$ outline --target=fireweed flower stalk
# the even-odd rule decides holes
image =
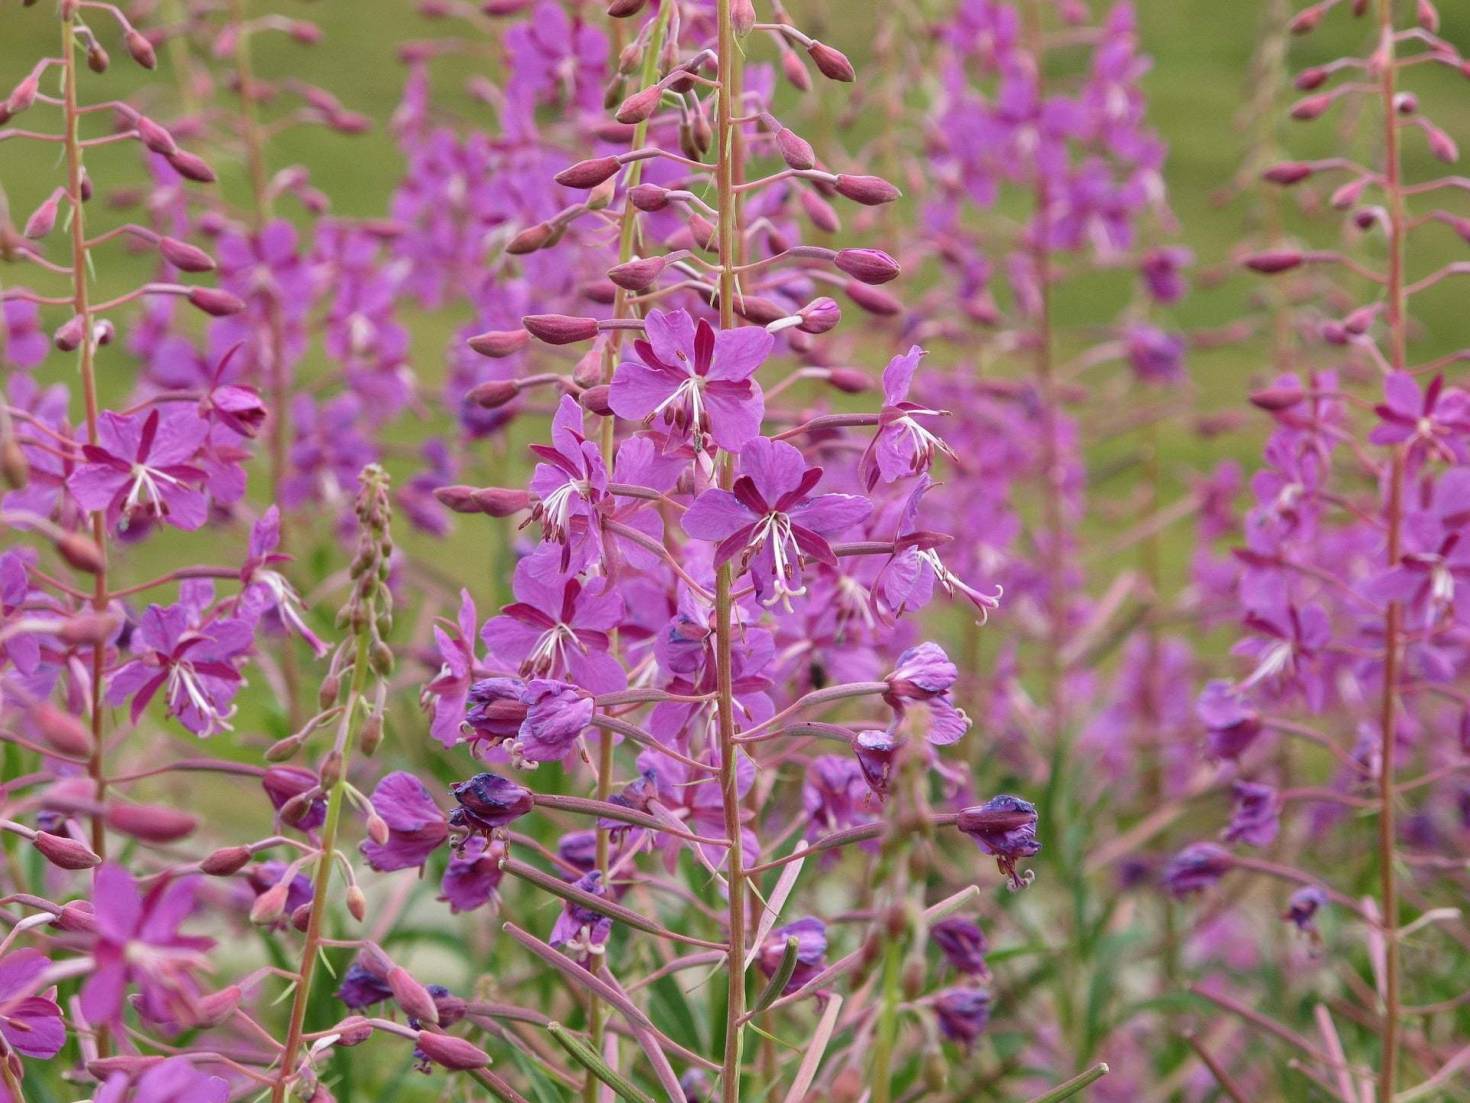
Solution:
[[[1432,872],[1439,839],[1416,828],[1447,795],[1438,783],[1456,770],[1465,701],[1452,686],[1469,660],[1458,592],[1465,521],[1466,393],[1442,373],[1461,353],[1421,362],[1413,347],[1413,309],[1420,296],[1456,273],[1456,265],[1416,273],[1417,247],[1426,227],[1459,217],[1436,206],[1454,185],[1449,179],[1408,180],[1404,172],[1418,140],[1440,161],[1454,162],[1456,145],[1402,84],[1418,64],[1464,66],[1458,49],[1440,37],[1433,4],[1418,5],[1416,26],[1405,26],[1394,4],[1358,5],[1370,27],[1366,55],[1301,71],[1292,118],[1312,123],[1339,100],[1356,100],[1372,125],[1374,160],[1366,165],[1344,159],[1284,162],[1265,169],[1266,187],[1330,187],[1329,204],[1362,236],[1379,236],[1383,248],[1369,261],[1292,242],[1244,258],[1246,267],[1276,279],[1310,265],[1339,278],[1329,310],[1312,335],[1331,349],[1342,369],[1283,374],[1251,396],[1274,420],[1264,468],[1256,474],[1236,581],[1246,634],[1236,649],[1248,662],[1237,679],[1210,683],[1199,700],[1199,716],[1210,730],[1212,755],[1237,773],[1235,815],[1221,837],[1235,847],[1194,843],[1168,867],[1171,889],[1200,891],[1238,870],[1285,879],[1275,911],[1318,942],[1324,913],[1363,923],[1374,957],[1371,979],[1375,1045],[1348,1048],[1344,1059],[1368,1067],[1378,1100],[1398,1098],[1413,1079],[1427,1092],[1446,1075],[1448,1053],[1423,1048],[1417,1020],[1410,1016],[1406,932],[1425,925],[1438,940],[1461,921],[1435,909],[1457,891]],[[1317,854],[1329,833],[1362,830],[1341,812],[1356,806],[1371,811],[1377,846],[1355,841],[1353,852],[1375,856],[1357,884],[1377,886],[1364,905],[1335,887],[1353,867],[1308,869],[1255,857],[1247,849],[1270,841],[1307,793],[1316,807],[1304,826]],[[1286,739],[1315,741],[1330,754],[1310,767],[1323,786],[1275,777],[1269,749]],[[1294,31],[1312,31],[1334,5],[1319,4],[1295,16]],[[1204,992],[1230,1009],[1254,1002],[1251,992]],[[1339,1075],[1320,1054],[1302,1057],[1327,1081]],[[1403,861],[1411,849],[1416,855],[1412,885],[1403,882]],[[1246,1007],[1254,1023],[1273,1026],[1271,1015]],[[1335,79],[1352,67],[1363,73],[1361,82]]]
[[[878,585],[886,564],[908,551],[944,544],[945,534],[899,531],[905,504],[943,450],[943,412],[907,400],[921,351],[894,359],[886,412],[797,417],[769,398],[804,377],[862,390],[861,375],[819,368],[819,338],[839,323],[841,307],[812,288],[830,282],[861,303],[900,273],[897,261],[880,249],[801,246],[788,212],[794,205],[891,204],[899,190],[873,174],[822,170],[807,143],[770,113],[770,69],[747,56],[768,40],[792,82],[809,86],[812,72],[842,83],[854,76],[845,56],[785,20],[764,25],[745,3],[714,7],[613,5],[628,45],[609,99],[619,127],[584,124],[614,152],[589,152],[556,175],[557,185],[586,197],[511,238],[506,255],[572,272],[590,262],[615,289],[611,303],[533,298],[521,322],[475,335],[470,349],[496,360],[535,355],[545,369],[477,391],[497,403],[536,386],[560,391],[551,444],[532,447],[541,463],[529,489],[445,487],[440,500],[464,513],[528,514],[535,548],[518,563],[513,602],[484,624],[482,661],[465,622],[445,650],[445,673],[425,691],[436,720],[463,707],[466,746],[481,758],[529,767],[554,757],[591,799],[536,792],[534,805],[596,815],[595,832],[563,839],[552,874],[522,859],[511,836],[504,870],[565,901],[562,917],[543,937],[510,922],[504,930],[595,1000],[585,1042],[557,1037],[593,1081],[626,1066],[606,1016],[633,1017],[643,1061],[622,1076],[650,1077],[673,1094],[676,1063],[718,1075],[722,1099],[741,1099],[751,1017],[815,996],[822,1007],[814,1055],[796,1074],[795,1094],[811,1086],[844,1003],[831,984],[863,965],[852,955],[826,968],[819,916],[777,930],[760,906],[778,878],[790,896],[804,855],[768,856],[771,814],[749,802],[790,799],[764,758],[811,760],[830,785],[804,785],[795,813],[813,817],[809,846],[826,851],[888,835],[890,782],[907,762],[917,795],[906,817],[937,828],[956,822],[930,804],[962,793],[936,751],[964,735],[969,721],[952,697],[956,670],[936,645],[899,655],[892,636],[909,636]],[[660,1027],[626,1006],[622,959],[605,951],[628,930],[718,953],[728,978],[710,1028],[725,1035],[714,1060],[662,1045]],[[655,911],[640,910],[643,852],[654,845],[675,870],[682,850],[713,879],[723,900],[712,938],[675,933]],[[484,773],[455,787],[449,822],[458,846],[497,845],[500,776]],[[851,467],[814,462],[840,437],[859,453],[877,433],[881,477],[860,483]],[[746,972],[758,960],[772,989],[759,1008],[748,1003]],[[599,221],[619,227],[619,254],[610,259],[589,235]],[[987,849],[1006,869],[1037,852],[1033,832],[1029,848]],[[986,594],[944,569],[944,590]],[[636,780],[614,784],[614,770],[636,754]],[[550,349],[586,349],[570,372]],[[896,1002],[882,1016],[891,1057]],[[854,1051],[833,1061],[859,1071],[868,1064]],[[823,739],[848,752],[811,759]],[[787,357],[817,361],[780,375]]]

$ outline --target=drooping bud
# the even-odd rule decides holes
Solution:
[[[32,724],[45,742],[62,754],[78,758],[87,756],[92,749],[93,743],[91,733],[79,718],[59,708],[50,702],[43,700],[38,702],[30,709],[29,716]]]
[[[554,178],[557,183],[570,188],[587,190],[595,187],[616,174],[620,167],[620,163],[616,157],[609,155],[580,161],[559,172]]]
[[[1289,250],[1278,250],[1258,253],[1247,256],[1242,263],[1249,269],[1264,274],[1278,274],[1298,267],[1305,261],[1301,252]]]
[[[834,186],[837,192],[847,198],[864,205],[874,206],[889,203],[899,198],[902,194],[897,187],[880,177],[868,175],[837,174]]]
[[[625,98],[614,115],[618,122],[625,124],[636,124],[648,120],[658,108],[662,100],[663,90],[659,84],[653,84]]]
[[[36,850],[42,854],[51,864],[66,870],[80,870],[89,869],[101,864],[101,858],[87,846],[73,839],[43,831],[38,831],[31,841]]]
[[[145,841],[156,843],[171,843],[188,836],[198,827],[198,819],[187,813],[167,806],[138,804],[110,803],[106,810],[105,818],[108,826],[117,831]]]
[[[486,1067],[490,1062],[489,1055],[469,1041],[455,1035],[421,1031],[417,1037],[417,1049],[432,1062],[449,1070],[464,1071]]]
[[[799,328],[805,332],[815,334],[825,333],[836,327],[841,318],[841,308],[831,297],[823,296],[809,302],[798,311],[798,316],[802,319]]]
[[[245,308],[244,302],[234,295],[221,289],[205,287],[193,287],[189,291],[187,296],[189,303],[204,313],[213,317],[222,317],[241,313]]]
[[[155,69],[157,64],[156,53],[153,46],[146,37],[135,29],[128,31],[124,37],[125,46],[133,60],[143,68],[149,70]]]
[[[490,331],[471,337],[467,342],[468,346],[478,354],[491,358],[503,358],[516,354],[529,346],[530,334],[523,329],[501,331]]]
[[[595,338],[598,332],[597,318],[550,314],[523,316],[522,325],[537,339],[552,345],[565,345]]]
[[[892,281],[900,274],[901,268],[895,259],[881,250],[865,248],[851,248],[838,251],[833,262],[838,269],[857,280],[870,285],[878,285]]]
[[[212,876],[230,876],[242,869],[251,860],[252,854],[249,848],[244,846],[230,846],[216,850],[201,861],[200,868],[203,873]]]
[[[217,178],[215,173],[204,160],[196,155],[180,149],[166,156],[170,165],[180,176],[197,183],[213,183]]]
[[[1300,182],[1313,175],[1314,170],[1309,164],[1302,162],[1285,162],[1270,167],[1263,173],[1263,177],[1266,181],[1283,186],[1290,186]]]
[[[465,395],[465,400],[482,408],[491,409],[502,407],[515,399],[519,393],[519,387],[515,380],[489,380],[473,386]]]
[[[185,272],[200,273],[212,271],[216,266],[214,259],[201,249],[191,244],[165,236],[159,239],[158,245],[161,255],[171,264]]]
[[[749,35],[754,27],[756,20],[756,13],[752,0],[732,0],[730,11],[731,22],[736,35],[743,38]]]
[[[177,144],[168,130],[147,116],[139,114],[136,119],[134,125],[140,141],[152,152],[168,157],[178,151]]]
[[[831,80],[850,83],[855,81],[855,71],[849,59],[840,51],[814,39],[807,48],[808,55],[822,74]]]
[[[665,257],[632,258],[631,260],[608,269],[608,277],[614,284],[628,291],[639,292],[645,291],[654,285],[668,263]]]
[[[669,189],[656,184],[648,183],[641,183],[629,191],[628,198],[635,208],[647,212],[661,211],[669,205]]]
[[[802,206],[813,225],[824,232],[835,233],[841,229],[840,219],[832,205],[813,191],[803,190],[800,196]]]
[[[105,560],[99,547],[93,539],[79,532],[66,532],[54,542],[58,552],[73,569],[96,575],[105,567]]]
[[[529,227],[516,234],[506,246],[506,252],[511,255],[524,255],[532,253],[548,245],[557,234],[556,228],[549,223],[543,222]]]

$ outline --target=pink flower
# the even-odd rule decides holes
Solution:
[[[421,781],[411,773],[396,771],[384,777],[374,789],[371,799],[373,810],[388,826],[387,842],[366,840],[359,847],[373,869],[383,872],[422,866],[432,852],[448,839],[449,827],[447,818],[434,801]]]
[[[1436,376],[1422,393],[1415,378],[1406,372],[1394,372],[1384,380],[1385,401],[1374,408],[1382,421],[1372,432],[1369,439],[1376,444],[1389,445],[1407,443],[1410,463],[1416,465],[1431,456],[1452,463],[1464,463],[1470,456],[1465,439],[1470,436],[1470,394],[1457,388],[1445,389],[1443,376]]]
[[[883,372],[884,403],[878,430],[859,462],[863,484],[870,492],[880,480],[888,484],[903,478],[927,473],[937,450],[953,458],[955,454],[946,443],[922,424],[917,418],[939,416],[944,412],[908,400],[908,393],[924,350],[915,344],[905,354],[893,358]]]
[[[633,343],[638,361],[625,361],[617,367],[609,393],[609,404],[618,416],[634,421],[662,421],[679,441],[692,438],[697,449],[702,449],[705,435],[726,451],[738,451],[759,434],[765,405],[760,387],[752,378],[772,349],[774,337],[760,326],[716,331],[703,319],[696,324],[686,311],[652,312],[645,321],[646,338]]]
[[[11,1050],[25,1056],[48,1060],[56,1055],[66,1043],[66,1030],[59,1007],[52,999],[36,994],[38,984],[51,965],[51,961],[36,949],[21,948],[0,959],[0,1036]]]
[[[98,444],[81,446],[86,461],[67,479],[67,487],[82,508],[92,512],[106,511],[109,524],[128,523],[138,519],[158,519],[185,530],[201,528],[207,518],[207,498],[200,488],[207,474],[192,462],[208,437],[209,425],[191,408],[168,407],[129,417],[104,410],[98,423]]]
[[[252,648],[252,632],[249,623],[234,618],[196,626],[192,611],[182,603],[167,607],[152,605],[145,611],[132,638],[135,658],[113,674],[106,688],[106,701],[115,705],[132,696],[131,718],[135,723],[156,693],[163,688],[170,713],[195,735],[206,736],[228,729],[233,699],[243,680],[235,663]]]
[[[750,569],[758,597],[769,606],[806,592],[802,580],[802,562],[809,558],[835,568],[838,564],[827,538],[863,521],[871,511],[871,504],[859,496],[844,494],[810,494],[822,477],[822,468],[807,466],[801,451],[789,444],[757,437],[741,449],[739,475],[731,491],[715,488],[704,491],[684,515],[683,528],[692,537],[717,543],[715,561],[718,566],[738,557],[740,570]]]

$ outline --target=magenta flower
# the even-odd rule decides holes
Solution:
[[[708,435],[725,451],[737,452],[759,435],[765,405],[760,387],[752,378],[770,352],[775,339],[762,327],[746,327],[717,331],[703,318],[696,324],[686,311],[651,312],[645,322],[645,338],[633,343],[638,360],[621,362],[614,374],[608,400],[614,412],[627,420],[664,423],[678,441],[693,439],[696,449],[703,449],[703,438]]]
[[[608,474],[598,445],[585,439],[583,409],[571,396],[563,395],[551,425],[552,445],[532,444],[530,450],[543,461],[536,466],[530,484],[535,500],[531,519],[540,524],[544,540],[562,545],[561,568],[564,572],[571,567],[574,547],[587,551],[589,537],[594,541],[590,550],[595,552],[600,529],[596,522],[597,505],[607,493]],[[585,558],[579,555],[577,566],[585,565]]]
[[[0,331],[4,336],[0,351],[8,362],[18,368],[31,368],[43,362],[49,350],[50,342],[46,333],[41,327],[38,307],[33,303],[21,300],[7,300],[0,304]]]
[[[359,847],[373,869],[383,872],[422,866],[431,854],[449,838],[449,822],[418,778],[404,771],[396,771],[385,776],[376,786],[370,798],[374,812],[387,825],[387,841],[365,840]]]
[[[513,755],[534,763],[564,759],[572,752],[592,719],[594,711],[594,699],[574,686],[550,679],[534,679],[526,685],[522,698],[528,708],[512,750]]]
[[[325,655],[328,646],[306,624],[301,599],[289,581],[276,568],[290,561],[290,557],[277,551],[280,543],[280,511],[273,503],[252,526],[246,557],[240,572],[242,590],[239,609],[242,615],[254,622],[263,616],[273,616],[289,631],[301,637],[319,657]]]
[[[904,354],[893,358],[883,372],[884,401],[877,432],[861,457],[859,468],[863,484],[870,492],[880,481],[891,483],[903,478],[927,473],[937,451],[954,458],[954,451],[917,418],[942,416],[944,412],[910,401],[907,397],[924,350],[915,344]]]
[[[119,1021],[128,984],[139,987],[138,1009],[145,1019],[162,1024],[190,1023],[197,991],[193,975],[203,967],[203,953],[213,946],[212,940],[182,935],[178,929],[194,910],[198,878],[157,879],[145,896],[129,872],[111,863],[101,866],[95,874],[92,899],[96,928],[93,956],[95,964],[81,991],[81,1008],[87,1019],[94,1024]]]
[[[54,1000],[37,994],[37,985],[52,964],[47,957],[35,949],[23,948],[12,951],[0,960],[0,1036],[9,1049],[24,1056],[47,1060],[55,1056],[65,1044],[67,1033],[60,1009]]]
[[[1314,605],[1299,608],[1293,604],[1266,611],[1250,611],[1244,622],[1261,635],[1240,641],[1233,650],[1237,653],[1249,656],[1257,661],[1257,667],[1240,686],[1244,689],[1260,683],[1280,691],[1295,690],[1303,693],[1311,709],[1317,713],[1323,708],[1328,690],[1328,680],[1320,660],[1331,639],[1331,625],[1328,615],[1320,606]]]
[[[1210,757],[1217,759],[1236,759],[1251,745],[1262,730],[1263,726],[1258,712],[1248,706],[1232,683],[1215,679],[1207,684],[1197,700],[1195,708],[1197,717],[1208,730],[1207,750]]]
[[[1232,819],[1221,836],[1224,841],[1258,847],[1268,847],[1275,839],[1278,832],[1281,807],[1276,789],[1268,785],[1238,780],[1233,785],[1234,807]]]
[[[226,1103],[230,1098],[229,1083],[224,1078],[207,1073],[187,1056],[180,1055],[149,1065],[131,1085],[126,1073],[115,1073],[104,1082],[94,1097],[94,1103]]]
[[[1465,463],[1470,456],[1465,439],[1470,436],[1470,394],[1457,388],[1444,388],[1444,376],[1436,376],[1422,392],[1414,376],[1405,372],[1393,372],[1384,381],[1385,401],[1374,408],[1382,421],[1370,434],[1370,442],[1384,445],[1407,444],[1410,464],[1416,466],[1429,456],[1452,463]]]
[[[125,416],[104,410],[98,424],[98,445],[84,444],[81,449],[86,460],[67,479],[67,487],[82,508],[92,512],[105,511],[110,525],[138,520],[161,520],[183,530],[199,529],[208,517],[207,500],[200,487],[207,473],[192,463],[209,435],[209,426],[193,409],[174,406],[162,411],[155,407],[145,415]]]
[[[583,580],[563,573],[557,564],[560,555],[555,548],[543,548],[517,563],[513,578],[513,592],[518,600],[484,625],[481,635],[486,647],[501,662],[519,666],[523,675],[567,680],[593,693],[611,693],[627,687],[625,671],[609,653],[609,632],[620,624],[624,611],[623,600],[601,576]]]
[[[166,607],[152,605],[144,612],[133,634],[134,659],[115,672],[106,686],[106,702],[115,705],[131,697],[131,719],[135,722],[159,690],[163,688],[169,713],[195,735],[208,736],[229,728],[233,700],[243,681],[235,663],[252,649],[252,630],[243,620],[229,619],[198,625],[191,610],[182,603]]]
[[[478,664],[475,652],[478,618],[475,604],[468,590],[462,588],[454,634],[437,623],[434,627],[434,639],[442,662],[438,672],[423,688],[420,695],[420,705],[431,714],[430,735],[446,749],[451,749],[461,741],[467,703]]]
[[[1029,871],[1024,875],[1018,874],[1015,863],[1020,859],[1032,857],[1040,852],[1042,846],[1036,836],[1037,812],[1031,803],[1013,795],[1003,794],[992,798],[982,805],[960,811],[957,823],[958,829],[973,838],[985,853],[995,856],[1001,872],[1007,876],[1011,888],[1019,889],[1033,878],[1035,871]]]
[[[928,710],[929,721],[925,735],[930,743],[943,746],[957,742],[969,728],[969,719],[963,711],[955,707],[949,695],[958,678],[958,669],[938,644],[926,642],[901,652],[894,670],[885,678],[890,687],[884,698],[901,716],[909,703],[916,703]]]
[[[837,561],[827,538],[863,521],[872,510],[869,501],[851,494],[811,494],[823,475],[820,467],[808,466],[799,449],[786,443],[756,437],[740,450],[740,473],[731,492],[717,488],[706,489],[683,516],[683,528],[692,537],[717,543],[715,562],[717,566],[738,558],[739,570],[750,569],[758,598],[766,605],[789,604],[789,598],[805,593],[801,567],[805,558],[836,568]]]
[[[499,841],[489,841],[479,835],[467,839],[447,864],[441,885],[440,899],[449,903],[451,912],[460,913],[488,905],[493,907],[498,900],[498,888],[503,877],[500,862],[506,855],[505,845]]]

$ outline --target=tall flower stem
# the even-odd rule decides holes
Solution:
[[[97,446],[99,413],[95,366],[94,321],[88,283],[89,260],[83,198],[85,179],[78,120],[76,24],[76,5],[64,4],[61,41],[65,158],[67,174],[67,198],[70,205],[72,310],[81,323],[82,339],[79,346],[79,370],[82,382],[88,443]],[[87,770],[94,783],[97,810],[91,819],[91,845],[94,852],[106,858],[105,831],[102,806],[106,793],[103,728],[103,682],[107,644],[98,642],[92,651],[90,718],[93,746]],[[103,566],[95,573],[92,604],[97,611],[105,610],[110,600],[106,562],[106,519],[101,511],[91,517],[92,536],[101,554]]]
[[[656,80],[658,61],[668,27],[672,3],[660,6],[642,61],[639,87],[648,87]],[[599,736],[596,793],[598,800],[606,802],[611,795],[614,758],[614,740],[612,731],[604,730]],[[625,198],[620,221],[618,263],[623,264],[632,259],[637,241],[637,208]],[[589,1000],[588,1027],[593,1049],[601,1053],[604,1024],[602,1003],[594,997]],[[610,384],[616,367],[622,335],[622,330],[614,329],[609,333],[604,353],[603,382]],[[599,825],[596,836],[596,865],[606,883],[610,862],[610,830]],[[611,473],[615,454],[614,418],[605,418],[603,422],[600,444],[605,467]],[[629,292],[619,286],[615,293],[612,312],[614,319],[630,316]],[[623,183],[625,195],[641,181],[643,161],[630,163]],[[585,1103],[594,1103],[601,1083],[589,1072],[584,1083],[583,1096]],[[648,120],[635,124],[630,149],[641,149],[647,140]],[[601,958],[594,958],[592,964],[594,971],[601,966]],[[622,20],[614,23],[621,29]]]
[[[1394,1095],[1399,1052],[1400,984],[1398,932],[1398,893],[1395,868],[1395,724],[1401,638],[1401,607],[1391,601],[1385,614],[1384,653],[1380,707],[1380,748],[1378,838],[1382,922],[1384,927],[1383,1026],[1377,1096],[1379,1103],[1390,1103]],[[1396,104],[1396,63],[1392,0],[1378,0],[1380,39],[1378,57],[1384,132],[1383,184],[1388,215],[1388,263],[1386,292],[1390,366],[1395,373],[1405,371],[1407,323],[1404,284],[1404,240],[1406,225]],[[1400,554],[1404,476],[1403,446],[1396,446],[1391,456],[1386,508],[1386,558],[1390,568],[1396,565]]]
[[[741,840],[741,822],[734,715],[732,651],[732,564],[724,563],[716,574],[716,601],[717,713],[720,757],[719,776],[728,849],[728,915],[727,1004],[721,1091],[723,1103],[738,1103],[740,1095],[741,1048],[745,998],[744,956],[745,952],[746,891]],[[739,228],[735,187],[738,181],[741,144],[734,120],[739,94],[740,64],[730,0],[718,0],[718,74],[716,142],[717,156],[716,171],[718,194],[719,300],[721,328],[735,327],[736,268],[739,263]],[[720,456],[719,483],[728,490],[734,483],[734,456]]]

